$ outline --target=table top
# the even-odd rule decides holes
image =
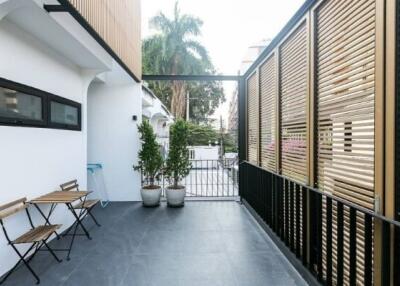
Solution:
[[[86,196],[92,192],[86,191],[55,191],[50,193],[49,193],[29,201],[29,203],[38,204],[43,204],[62,203],[71,203]]]

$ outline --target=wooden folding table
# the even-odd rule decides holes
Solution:
[[[49,193],[32,200],[29,203],[34,205],[44,219],[45,221],[45,225],[50,225],[50,217],[58,204],[65,204],[75,218],[75,222],[67,229],[63,236],[70,235],[69,232],[74,229],[71,240],[70,245],[68,249],[57,249],[57,251],[68,251],[67,260],[69,260],[74,241],[77,234],[77,229],[79,225],[87,237],[87,238],[91,240],[89,233],[82,223],[83,218],[87,215],[84,209],[79,209],[79,214],[77,214],[74,207],[72,203],[79,200],[84,204],[87,197],[91,192],[85,191],[55,191],[50,193]],[[42,204],[50,204],[51,206],[49,211],[47,215],[38,206]],[[56,233],[58,239],[60,239],[60,235]]]

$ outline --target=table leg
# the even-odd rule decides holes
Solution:
[[[50,221],[49,220],[50,217],[56,207],[56,204],[52,203],[54,204],[51,204],[50,210],[47,216],[46,216],[37,204],[33,204],[38,211],[44,219],[45,221],[45,225],[51,225]],[[60,235],[55,231],[55,233],[57,237],[58,241],[60,239]]]

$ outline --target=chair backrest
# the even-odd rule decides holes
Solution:
[[[16,200],[1,206],[0,207],[0,220],[1,220],[19,212],[20,211],[27,208],[28,206],[28,204],[26,204],[27,199],[26,198],[23,198]]]
[[[79,191],[79,184],[78,184],[76,179],[62,184],[61,183],[60,187],[62,191]]]

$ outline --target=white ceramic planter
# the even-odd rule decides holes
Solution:
[[[141,195],[143,203],[144,206],[149,207],[154,207],[159,205],[160,204],[161,190],[162,190],[161,187],[158,187],[153,189],[144,187],[144,188],[141,189]]]
[[[169,186],[166,190],[167,204],[171,207],[180,207],[184,206],[184,197],[185,199],[186,189],[184,188],[174,189],[170,187]]]

